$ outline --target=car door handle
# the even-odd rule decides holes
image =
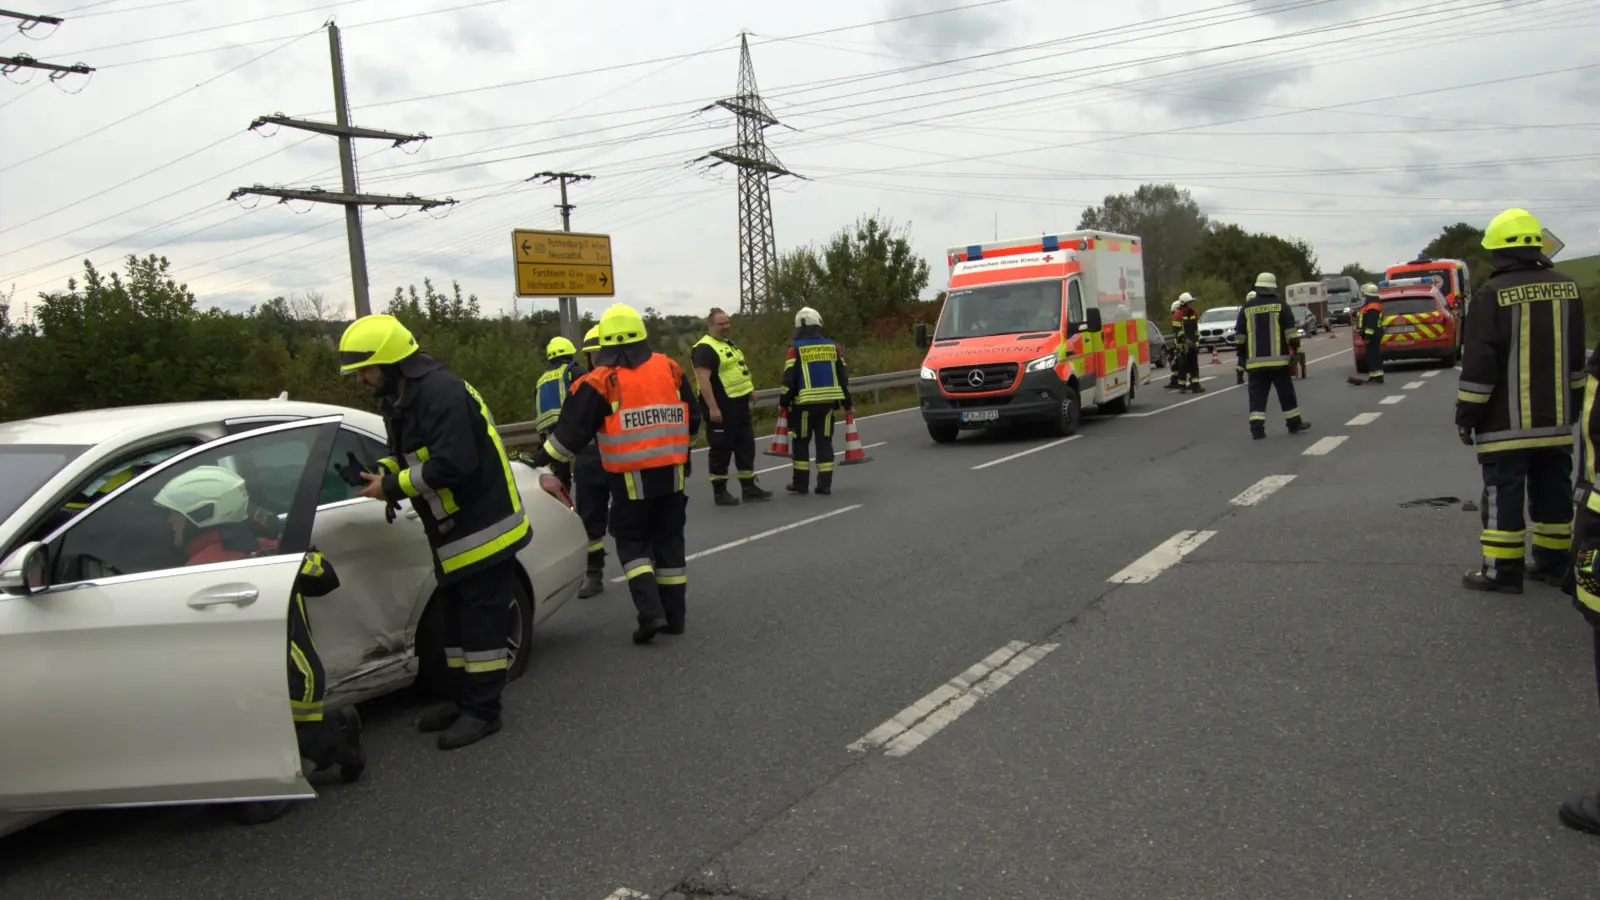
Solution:
[[[192,608],[203,608],[220,605],[229,605],[246,606],[258,599],[259,593],[254,589],[235,590],[204,594],[192,598],[187,604]]]

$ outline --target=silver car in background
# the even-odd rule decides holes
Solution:
[[[315,796],[303,775],[287,698],[287,610],[304,550],[314,546],[333,562],[342,586],[329,595],[307,600],[317,647],[327,670],[330,707],[352,703],[412,685],[437,687],[443,672],[441,605],[434,603],[434,569],[421,522],[406,504],[389,523],[383,502],[357,497],[341,470],[352,457],[369,468],[387,454],[381,417],[354,408],[283,400],[185,403],[91,411],[0,424],[0,701],[0,835],[61,810]],[[533,628],[576,594],[585,568],[587,536],[565,492],[551,473],[514,459],[510,470],[535,536],[517,558],[520,590],[506,609],[512,679],[526,670]],[[278,554],[190,567],[154,495],[173,477],[203,465],[220,465],[241,475],[249,487],[253,528],[280,544]]]

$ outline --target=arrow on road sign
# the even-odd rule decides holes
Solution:
[[[531,245],[525,240],[521,243],[521,248],[524,254],[528,254],[531,250]]]
[[[599,275],[599,280],[602,286],[605,286],[608,282],[608,276],[603,272]]]

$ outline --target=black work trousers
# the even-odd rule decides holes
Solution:
[[[589,543],[587,549],[587,570],[596,573],[603,571],[606,557],[604,539],[607,529],[609,508],[611,500],[610,488],[602,470],[599,479],[582,477],[582,472],[576,481],[575,508],[583,523]]]
[[[444,631],[446,660],[458,705],[464,713],[483,720],[495,720],[501,715],[501,700],[510,659],[508,632],[511,605],[515,602],[516,576],[515,559],[509,559],[439,588],[440,598],[444,603]]]
[[[1182,370],[1180,374],[1180,385],[1192,387],[1199,384],[1199,363],[1200,351],[1197,343],[1185,343],[1185,351],[1182,355]]]
[[[291,709],[301,758],[312,762],[315,770],[325,769],[337,763],[343,737],[336,723],[326,720],[324,714],[324,702],[327,688],[325,670],[312,640],[303,596],[297,595],[291,601],[288,620],[288,674]]]
[[[795,405],[790,408],[788,426],[790,431],[793,483],[800,486],[808,486],[811,468],[810,445],[814,437],[816,445],[816,467],[819,485],[830,485],[835,467],[835,460],[832,436],[834,404],[830,403]]]
[[[1533,520],[1533,561],[1538,567],[1559,570],[1567,565],[1571,546],[1574,513],[1571,451],[1563,449],[1500,453],[1480,458],[1484,486],[1480,505],[1483,574],[1496,582],[1520,584],[1523,578],[1527,519]]]
[[[1249,407],[1249,426],[1252,434],[1265,434],[1267,400],[1274,388],[1289,431],[1293,432],[1299,429],[1301,420],[1291,371],[1287,364],[1247,370]]]
[[[749,396],[737,398],[729,398],[719,403],[722,423],[711,422],[707,411],[707,433],[710,481],[718,488],[724,487],[729,477],[730,459],[736,464],[740,479],[747,481],[754,478],[755,438]]]
[[[615,497],[610,514],[610,526],[640,625],[664,619],[670,629],[682,626],[685,620],[687,575],[685,533],[687,497],[681,490],[666,495],[637,500]]]
[[[1381,348],[1383,336],[1381,332],[1370,336],[1365,336],[1364,360],[1367,369],[1369,382],[1382,383],[1384,379]]]

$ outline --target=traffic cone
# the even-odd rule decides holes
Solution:
[[[1210,365],[1219,365],[1220,361],[1218,353],[1218,349],[1214,344],[1212,347],[1212,355]]]
[[[866,456],[855,421],[853,410],[846,410],[845,415],[845,453],[841,465],[857,464],[871,461],[872,457]]]
[[[763,452],[768,455],[786,458],[791,457],[791,449],[786,415],[781,411],[776,423],[775,433],[767,449]]]

